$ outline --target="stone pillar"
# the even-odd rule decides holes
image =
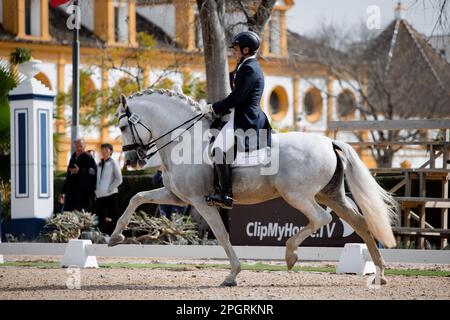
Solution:
[[[30,240],[36,237],[47,219],[53,214],[53,116],[54,96],[46,86],[33,77],[39,70],[40,61],[33,60],[20,65],[20,70],[25,76],[24,80],[9,94],[10,107],[11,139],[11,220],[3,224],[3,234],[9,233],[16,237]]]
[[[280,55],[283,56],[287,56],[288,52],[287,38],[286,19],[286,11],[282,10],[280,10],[280,36]]]
[[[330,79],[327,79],[327,126],[326,135],[330,138],[334,138],[333,132],[329,129],[329,125],[334,119],[333,120],[334,109],[334,105],[333,103],[335,99],[334,98],[334,90],[333,86],[334,82],[332,78],[328,78]]]
[[[300,81],[300,77],[296,75],[296,76],[293,77],[293,123],[294,131],[298,131],[299,130],[298,121],[299,110],[300,100],[299,102],[300,94],[300,84],[299,86]]]
[[[97,151],[100,152],[101,150],[101,144],[108,142],[109,137],[109,133],[108,120],[106,116],[102,116],[101,120],[100,129],[100,139],[98,144]],[[102,81],[101,85],[102,89],[103,90],[107,90],[109,86],[109,71],[104,69],[103,69],[101,73]]]
[[[174,0],[175,10],[176,32],[176,40],[179,45],[184,49],[188,51],[195,50],[195,8],[196,4],[192,1],[180,0]]]
[[[57,101],[56,112],[56,117],[55,122],[56,132],[58,136],[57,154],[56,165],[57,166],[56,170],[66,171],[67,167],[67,155],[70,151],[70,137],[67,137],[66,133],[67,123],[65,116],[65,110],[64,101]],[[58,58],[57,67],[57,92],[61,94],[65,92],[65,66],[66,62],[61,54]],[[64,143],[64,139],[68,139],[69,143],[68,144]]]

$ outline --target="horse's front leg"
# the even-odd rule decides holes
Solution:
[[[148,203],[162,204],[183,206],[187,204],[174,195],[174,194],[164,187],[155,190],[140,192],[132,197],[125,211],[119,219],[117,223],[114,231],[107,246],[113,246],[118,244],[122,242],[125,238],[122,234],[122,232],[128,225],[132,215],[135,212],[136,208],[143,204]]]
[[[231,268],[231,272],[225,279],[221,286],[237,286],[236,278],[241,270],[240,262],[233,248],[229,239],[229,235],[225,227],[218,211],[216,208],[205,205],[204,200],[201,200],[204,202],[199,204],[194,203],[195,207],[201,215],[206,221],[212,230],[215,236],[219,243],[224,249],[230,262]]]

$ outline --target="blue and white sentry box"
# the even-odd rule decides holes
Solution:
[[[20,235],[25,234],[27,238],[31,238],[37,234],[47,218],[53,214],[53,119],[52,115],[54,104],[54,94],[42,83],[33,77],[39,70],[40,61],[33,60],[20,65],[20,70],[26,78],[9,94],[10,107],[11,149],[11,221],[3,226],[3,233],[9,233]]]

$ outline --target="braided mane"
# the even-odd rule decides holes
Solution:
[[[194,111],[199,111],[201,112],[200,104],[196,101],[190,97],[181,93],[172,90],[162,89],[147,89],[140,91],[129,96],[127,99],[131,99],[142,96],[146,96],[150,95],[157,94],[169,97],[175,97],[185,101],[186,102],[191,106],[194,107]]]

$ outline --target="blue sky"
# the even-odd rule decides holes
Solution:
[[[350,27],[363,23],[367,20],[368,15],[366,11],[369,6],[374,5],[378,6],[380,10],[380,15],[381,29],[387,26],[395,17],[394,10],[397,4],[398,0],[295,0],[295,6],[287,12],[287,23],[288,29],[304,35],[310,34],[313,30],[317,30],[321,25],[323,20],[328,24],[333,23],[341,26]],[[428,36],[432,32],[438,12],[437,4],[439,0],[403,0],[402,3],[406,9],[405,18],[420,32]]]

